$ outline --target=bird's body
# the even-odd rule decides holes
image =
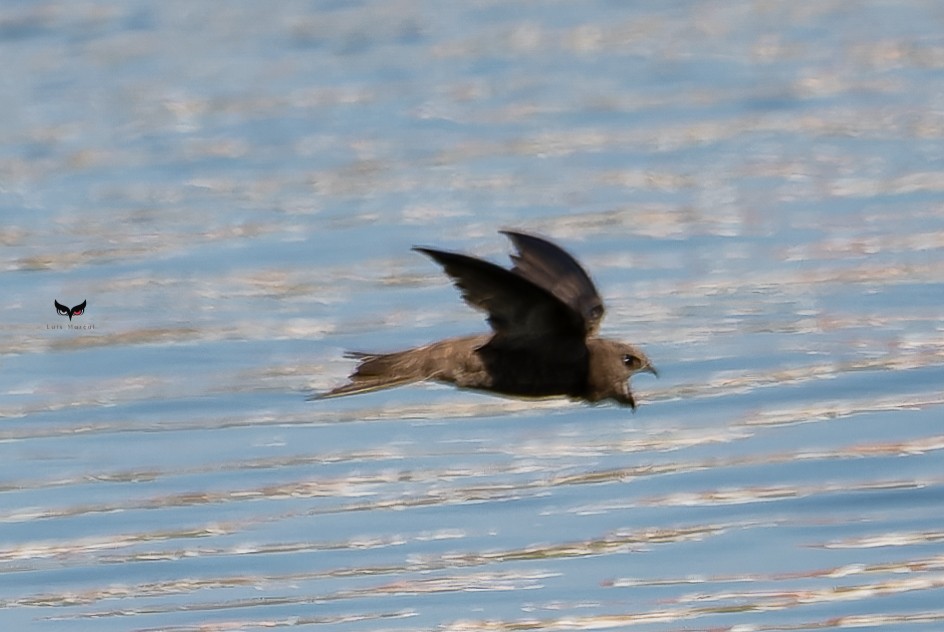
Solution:
[[[470,256],[427,248],[414,248],[439,262],[454,280],[469,304],[486,312],[494,333],[448,339],[413,349],[385,354],[350,354],[361,361],[348,382],[321,397],[330,397],[360,393],[426,380],[445,382],[461,387],[520,397],[566,396],[591,402],[609,399],[636,408],[627,380],[636,371],[656,372],[642,352],[632,345],[595,336],[603,315],[603,304],[587,274],[569,254],[541,237],[506,231],[520,252],[512,257],[516,267],[509,270]]]

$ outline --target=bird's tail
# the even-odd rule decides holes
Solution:
[[[359,360],[359,364],[347,383],[322,394],[313,396],[309,399],[319,399],[336,397],[373,391],[407,384],[432,378],[426,362],[422,361],[421,349],[411,349],[404,351],[386,354],[378,354],[351,352],[344,356]]]

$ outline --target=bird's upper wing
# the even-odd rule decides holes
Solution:
[[[550,293],[571,310],[580,321],[582,330],[586,336],[596,334],[604,314],[604,304],[588,274],[572,256],[558,246],[540,237],[513,231],[500,231],[511,239],[518,252],[511,257],[514,263],[513,272]]]
[[[422,247],[413,249],[428,256],[441,265],[460,290],[465,301],[472,307],[487,312],[489,324],[496,333],[496,338],[504,343],[512,343],[517,340],[548,336],[583,337],[585,332],[582,319],[553,293],[546,288],[526,277],[489,262],[466,255]]]

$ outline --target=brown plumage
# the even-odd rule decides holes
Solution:
[[[610,400],[635,408],[636,404],[627,380],[639,370],[658,374],[644,353],[634,345],[596,337],[604,312],[604,304],[587,273],[567,252],[543,238],[514,231],[501,231],[511,239],[518,252],[511,257],[514,265],[510,270],[471,256],[423,247],[413,247],[441,265],[460,290],[464,300],[472,307],[486,312],[493,334],[451,338],[418,348],[387,354],[348,354],[360,361],[349,382],[316,398],[354,394],[426,380],[446,382],[461,387],[521,397],[542,397],[560,395],[591,402]]]

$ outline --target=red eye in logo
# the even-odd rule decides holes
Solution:
[[[85,301],[71,308],[69,308],[55,300],[54,305],[59,315],[68,316],[70,322],[74,316],[81,316],[84,312],[86,307],[87,301]]]

